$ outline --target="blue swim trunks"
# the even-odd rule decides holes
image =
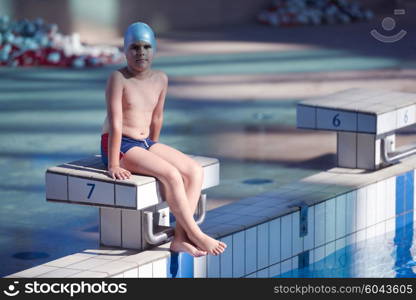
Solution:
[[[119,159],[121,159],[125,153],[133,147],[137,146],[143,148],[147,150],[153,145],[157,143],[153,141],[149,138],[147,138],[143,140],[137,140],[123,135],[121,140],[120,153]],[[101,135],[101,157],[103,162],[106,167],[108,167],[108,133],[106,133]]]

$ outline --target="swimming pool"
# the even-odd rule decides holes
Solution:
[[[302,278],[313,277],[323,278],[328,277],[346,278],[357,277],[372,277],[376,278],[381,277],[403,277],[407,278],[412,277],[416,277],[416,247],[415,243],[416,235],[416,227],[412,227],[413,223],[396,230],[377,237],[366,240],[353,243],[344,247],[346,240],[355,238],[353,236],[335,241],[335,252],[332,244],[332,253],[325,255],[325,250],[331,251],[331,247],[319,250],[316,255],[320,256],[317,261],[302,268],[302,262],[297,261],[299,267],[293,270],[285,272],[284,269],[288,263],[282,263],[283,273],[271,277],[279,278],[302,277]],[[320,258],[323,254],[324,258]]]

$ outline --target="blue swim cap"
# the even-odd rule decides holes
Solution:
[[[144,23],[140,22],[135,22],[137,23],[132,23],[127,29],[124,36],[124,51],[126,51],[131,43],[134,43],[140,41],[144,41],[150,43],[153,49],[154,54],[156,51],[156,41],[154,33],[151,27]]]

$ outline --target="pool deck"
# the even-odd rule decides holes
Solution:
[[[270,191],[254,197],[249,197],[225,206],[210,210],[207,214],[205,222],[201,226],[202,230],[213,237],[222,240],[242,231],[252,228],[300,210],[301,205],[309,207],[339,196],[416,169],[416,157],[410,157],[397,164],[373,172],[357,169],[334,168],[324,172],[320,172],[287,185],[275,190]],[[170,242],[144,251],[139,251],[107,247],[101,247],[97,249],[87,249],[82,252],[74,254],[6,276],[7,278],[58,277],[119,277],[123,278],[134,277],[168,277],[167,260],[173,255],[169,250]],[[205,258],[199,258],[194,261],[195,266],[198,261]],[[143,272],[150,267],[152,272]]]

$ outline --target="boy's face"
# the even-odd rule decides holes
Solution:
[[[146,69],[150,69],[152,63],[154,51],[151,44],[147,42],[143,41],[136,41],[138,42],[131,43],[126,50],[126,58],[128,66],[132,69],[139,72],[145,71]]]

